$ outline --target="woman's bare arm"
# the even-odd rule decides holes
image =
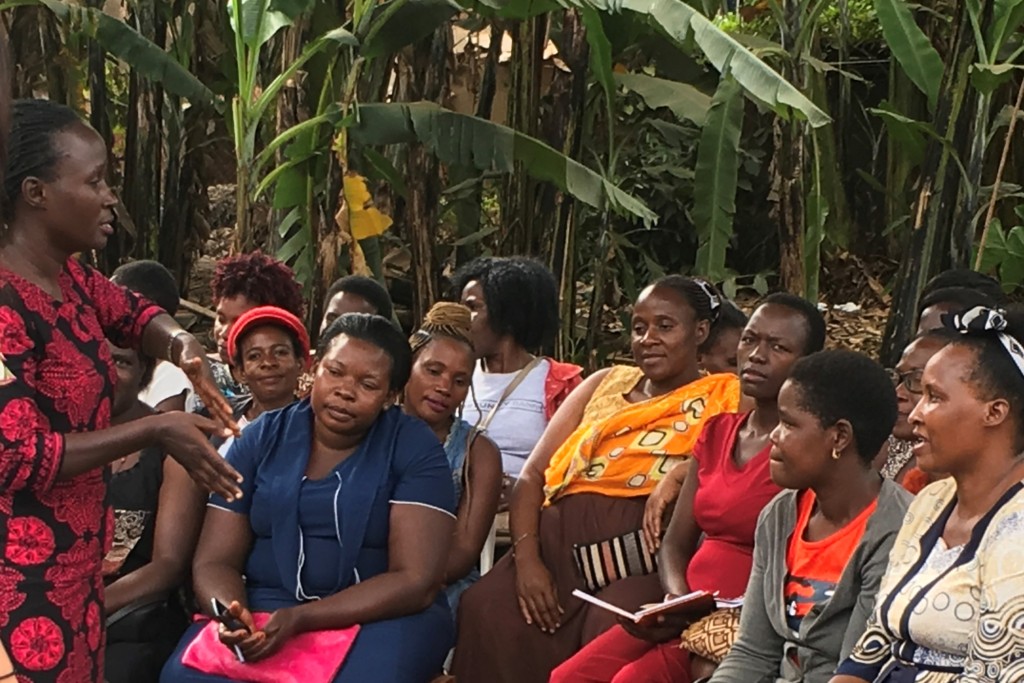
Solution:
[[[191,480],[183,468],[170,458],[166,458],[163,467],[163,481],[160,488],[154,534],[153,550],[150,562],[113,582],[106,590],[105,605],[107,614],[112,614],[122,607],[166,594],[181,584],[188,574],[201,528],[205,509],[205,495]]]
[[[477,562],[491,528],[497,510],[502,478],[502,466],[500,454],[494,443],[481,434],[474,439],[465,460],[466,484],[458,509],[452,548],[448,556],[444,580],[446,585],[453,583],[467,575]]]

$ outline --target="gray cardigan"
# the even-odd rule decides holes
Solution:
[[[795,636],[787,624],[783,594],[787,574],[786,559],[788,542],[797,522],[797,491],[783,491],[761,511],[755,536],[754,561],[741,613],[739,634],[730,652],[711,678],[709,683],[828,683],[838,665],[850,652],[863,632],[888,562],[888,556],[913,496],[887,478],[880,489],[877,508],[868,521],[863,537],[842,573],[831,599],[815,604],[802,621],[799,634]],[[799,668],[785,654],[792,646],[797,648]]]

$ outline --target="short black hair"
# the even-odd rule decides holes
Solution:
[[[7,139],[7,158],[3,182],[3,215],[8,221],[14,217],[15,203],[21,193],[21,186],[26,178],[35,177],[52,182],[61,154],[54,144],[55,136],[77,124],[85,125],[84,120],[72,109],[64,105],[44,99],[21,99],[14,102],[11,109],[11,124]]]
[[[497,335],[509,335],[524,349],[535,351],[553,342],[559,326],[558,287],[552,272],[538,260],[520,256],[506,257],[479,257],[459,268],[452,277],[453,297],[458,300],[467,284],[472,281],[479,282],[483,290],[490,327]]]
[[[120,265],[113,273],[110,279],[121,286],[154,302],[172,316],[177,313],[180,302],[180,297],[176,281],[172,273],[161,263],[151,260],[139,260]]]
[[[723,299],[719,311],[718,319],[711,329],[707,338],[698,348],[698,353],[708,353],[714,346],[725,331],[730,330],[740,330],[744,329],[748,321],[746,314],[731,302]]]
[[[798,388],[801,407],[816,417],[823,427],[829,427],[844,419],[851,423],[858,454],[865,463],[871,463],[890,434],[897,418],[897,398],[892,381],[881,365],[863,354],[843,349],[834,349],[813,353],[800,359],[794,364],[788,380]]]
[[[967,268],[957,268],[944,271],[930,279],[922,289],[922,299],[937,290],[951,288],[963,288],[975,290],[987,296],[997,304],[1003,304],[1008,299],[999,281],[993,277]]]
[[[1004,398],[1010,403],[1012,413],[1017,423],[1018,449],[1024,449],[1024,376],[1000,340],[998,334],[991,331],[955,334],[950,345],[965,347],[973,351],[977,360],[968,380],[976,385],[987,399]],[[1003,331],[1019,344],[1024,345],[1024,311],[1015,307],[1002,312],[1008,326]]]
[[[326,309],[332,299],[341,292],[349,292],[365,299],[375,308],[377,314],[390,320],[393,316],[393,303],[387,290],[381,283],[372,278],[359,275],[349,275],[336,280],[328,289],[324,299],[323,308]]]
[[[997,306],[997,301],[981,290],[960,286],[952,286],[933,290],[922,297],[919,303],[917,312],[919,318],[925,309],[937,305],[948,304],[956,312],[962,312],[978,306],[990,308]]]
[[[816,305],[804,298],[788,292],[776,292],[766,297],[762,303],[783,306],[790,309],[803,317],[807,330],[805,342],[804,355],[814,353],[822,350],[825,345],[827,332],[825,319]]]
[[[399,391],[403,389],[410,376],[412,364],[412,353],[408,341],[390,320],[378,315],[363,313],[348,313],[338,317],[331,323],[320,337],[317,347],[318,356],[322,358],[333,342],[340,334],[368,342],[380,348],[390,357],[392,364],[389,381],[389,388],[393,391]]]

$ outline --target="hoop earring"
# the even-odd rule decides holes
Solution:
[[[833,449],[832,452],[831,456],[833,460],[838,460],[841,458],[841,454],[837,449]]]

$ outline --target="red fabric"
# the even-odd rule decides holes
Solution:
[[[915,496],[931,482],[929,475],[916,466],[907,471],[900,483],[904,489]]]
[[[574,388],[582,382],[582,368],[575,364],[559,362],[548,358],[549,368],[545,381],[545,417],[549,421],[557,409],[568,396]]]
[[[550,676],[550,683],[690,683],[690,673],[689,652],[680,648],[679,639],[658,645],[633,637],[620,626],[615,626],[588,644],[573,657],[555,669]]]
[[[227,340],[227,346],[229,357],[233,363],[236,356],[238,339],[245,333],[255,327],[265,324],[272,324],[284,328],[294,334],[299,343],[301,353],[300,358],[304,363],[308,361],[310,354],[310,339],[303,323],[293,314],[283,309],[273,306],[261,306],[249,310],[238,318],[230,328]]]
[[[201,672],[239,681],[254,683],[327,683],[333,680],[352,646],[359,631],[358,625],[343,629],[316,631],[299,634],[286,642],[278,652],[256,663],[239,663],[233,650],[219,641],[217,622],[210,621],[189,644],[182,656],[182,663]],[[257,629],[262,628],[270,618],[270,613],[260,612],[252,614]]]
[[[738,597],[745,592],[751,568],[755,528],[760,511],[780,490],[771,480],[769,472],[769,445],[741,468],[736,465],[733,456],[737,435],[748,414],[724,413],[708,419],[695,445],[693,456],[697,462],[699,481],[694,507],[695,519],[706,536],[689,563],[686,579],[691,590],[718,591],[722,597]],[[593,641],[553,672],[550,683],[630,683],[638,680],[647,683],[690,683],[689,653],[679,647],[679,639],[658,646],[633,637],[617,625]]]
[[[755,529],[760,512],[781,490],[770,478],[769,463],[770,446],[767,446],[741,468],[736,465],[733,452],[738,433],[747,418],[748,413],[724,413],[711,418],[706,424],[694,448],[693,456],[697,463],[699,480],[694,506],[695,520],[706,536],[687,567],[687,583],[691,590],[718,591],[721,598],[731,598],[744,595],[752,566]]]
[[[56,301],[37,286],[12,273],[0,270],[0,433],[0,536],[4,552],[0,562],[0,641],[7,645],[16,671],[35,683],[91,683],[102,679],[102,558],[112,535],[104,500],[106,489],[102,467],[65,481],[56,481],[64,453],[64,434],[108,428],[116,374],[106,339],[121,347],[139,347],[145,325],[163,310],[108,281],[101,273],[70,259],[59,279],[61,301]]]
[[[839,580],[846,565],[860,542],[869,519],[877,507],[877,499],[870,504],[853,520],[842,529],[821,540],[809,541],[804,539],[809,519],[815,506],[815,493],[809,489],[799,494],[797,523],[788,543],[786,561],[788,572],[784,586],[787,622],[794,631],[798,630],[801,622],[815,604],[827,601]]]

